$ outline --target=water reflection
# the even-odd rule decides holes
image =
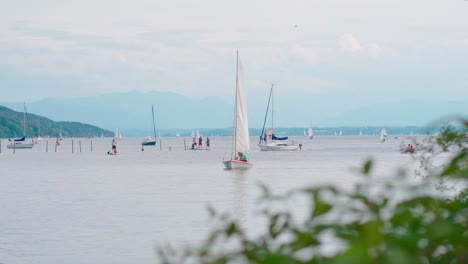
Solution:
[[[233,201],[232,214],[235,218],[239,220],[241,224],[245,226],[247,222],[247,213],[248,191],[248,179],[250,170],[231,170],[230,172],[232,188],[233,195],[232,196]]]

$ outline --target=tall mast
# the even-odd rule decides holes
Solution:
[[[269,111],[269,107],[272,96],[272,90],[271,88],[269,98],[268,100],[266,112],[263,125],[262,130],[260,137],[260,140],[259,145],[262,141],[262,138],[265,131],[265,127],[267,119],[267,116]]]
[[[236,56],[236,81],[235,98],[234,117],[234,124],[233,126],[234,134],[233,142],[234,158],[237,152],[236,146],[237,142],[237,111],[238,91],[238,69],[239,53],[237,49]]]
[[[26,122],[26,106],[24,101],[24,108],[23,123],[23,136],[25,136]]]
[[[272,134],[272,136],[274,132],[273,129],[273,119],[274,121],[273,116],[273,112],[274,114],[273,108],[274,110],[273,104],[274,100],[273,99],[273,83],[272,85],[271,92],[271,96],[272,100],[271,98],[272,106],[271,110],[272,116],[271,114],[272,118],[272,127],[271,125]]]
[[[152,104],[152,120],[153,126],[154,138],[156,141],[156,132],[155,128],[154,113],[154,109]]]

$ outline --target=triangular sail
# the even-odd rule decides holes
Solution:
[[[313,137],[313,133],[312,124],[310,120],[309,125],[308,134],[311,139]]]
[[[382,128],[380,134],[380,139],[382,142],[387,135],[386,129],[384,128]]]
[[[237,64],[236,99],[236,103],[235,110],[236,108],[235,125],[235,136],[236,134],[235,143],[235,151],[239,152],[248,153],[250,149],[250,146],[248,125],[247,106],[245,96],[242,64],[238,54],[237,59]]]

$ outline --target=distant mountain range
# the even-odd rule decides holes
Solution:
[[[189,97],[170,92],[155,92],[144,93],[136,92],[106,94],[98,96],[90,97],[55,99],[47,99],[26,103],[30,112],[45,116],[55,120],[62,120],[86,123],[112,130],[120,128],[124,135],[151,135],[152,128],[151,113],[151,105],[154,105],[157,130],[191,131],[197,128],[213,129],[231,127],[233,120],[233,103],[231,99],[220,97],[207,97],[201,98]],[[441,117],[451,114],[456,114],[468,116],[468,99],[462,99],[458,102],[447,102],[433,103],[410,101],[403,101],[398,103],[370,104],[362,107],[358,105],[350,106],[353,102],[352,98],[333,98],[300,94],[292,94],[284,91],[275,97],[275,127],[307,127],[310,119],[314,126],[329,127],[337,127],[352,126],[356,127],[373,126],[425,126]],[[249,127],[254,128],[262,128],[268,97],[268,92],[263,96],[248,96]],[[23,103],[5,102],[1,104],[21,112]],[[272,124],[269,115],[267,125]]]
[[[114,134],[110,131],[106,130],[90,125],[77,122],[71,122],[65,121],[55,122],[45,117],[39,116],[28,112],[26,120],[26,136],[29,137],[45,136],[58,137],[61,132],[63,137],[88,137],[101,136],[112,137]],[[19,137],[23,136],[23,112],[17,112],[5,107],[0,106],[0,138],[6,138]],[[357,135],[361,133],[364,135],[379,135],[381,126],[351,126],[329,127],[320,127],[314,126],[314,134],[318,136],[327,135],[333,135],[342,131],[344,135]],[[433,134],[441,130],[437,127],[397,126],[386,126],[387,130],[390,135],[429,134]],[[192,134],[196,134],[194,129],[158,129],[158,136],[167,137],[173,137],[177,135],[184,137],[192,137]],[[228,136],[232,135],[232,128],[227,127],[225,128],[202,128],[198,129],[203,136]],[[300,136],[307,132],[305,128],[299,127],[285,128],[279,127],[274,129],[278,135]],[[152,135],[145,129],[122,129],[121,131],[125,137],[141,136]],[[250,136],[260,135],[262,130],[258,128],[250,128]]]
[[[25,136],[31,138],[39,135],[43,137],[45,136],[58,137],[61,132],[63,137],[79,137],[108,136],[113,136],[113,133],[95,126],[90,125],[77,122],[55,122],[47,118],[33,114],[27,113],[26,118],[26,129]],[[6,107],[0,106],[0,138],[4,138],[23,137],[23,128],[24,112],[16,112]]]

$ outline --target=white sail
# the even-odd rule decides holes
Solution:
[[[340,130],[339,135],[342,136],[343,134],[342,130]]]
[[[237,73],[237,77],[236,84],[237,84],[236,91],[236,103],[235,131],[236,136],[235,140],[235,148],[237,152],[249,153],[250,149],[250,145],[248,124],[247,107],[245,96],[242,64],[238,55]]]
[[[312,124],[310,120],[309,124],[308,135],[311,140],[314,136],[313,133]]]
[[[387,133],[385,128],[382,128],[380,132],[380,141],[385,141],[385,137],[387,136]]]
[[[198,129],[196,129],[196,135],[197,139],[200,138],[200,134]]]
[[[122,134],[121,136],[120,130],[118,127],[115,131],[114,136],[115,139],[122,139]]]

